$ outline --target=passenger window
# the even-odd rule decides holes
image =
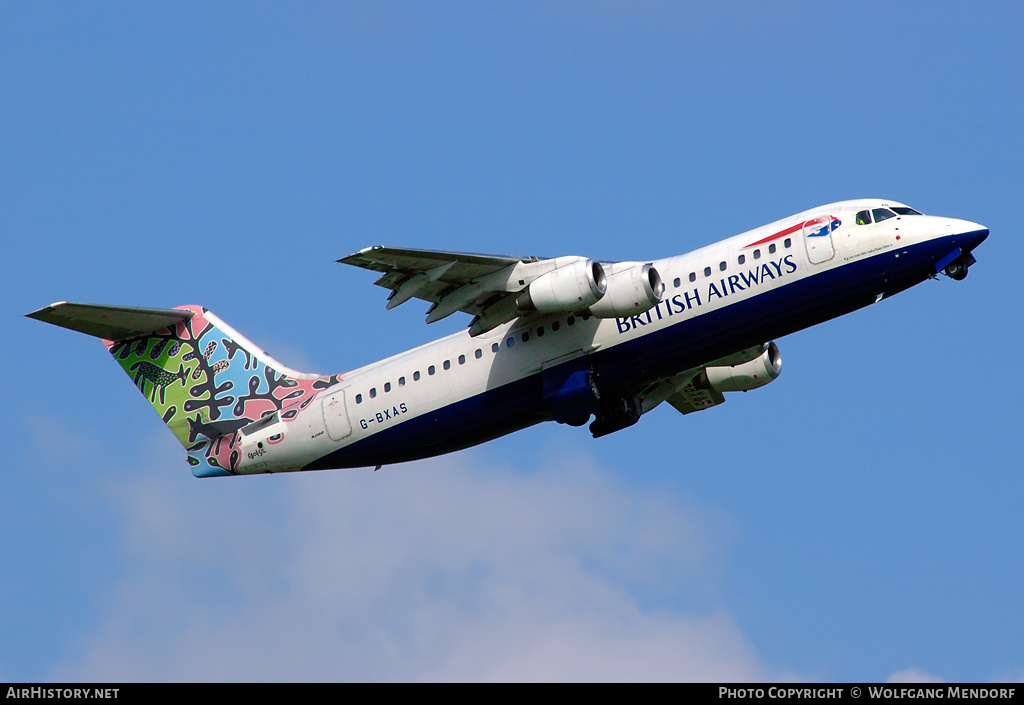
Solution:
[[[784,247],[788,249],[789,248],[791,247],[792,243],[791,239],[789,238],[788,238],[784,240]]]
[[[895,214],[891,211],[885,208],[872,209],[872,214],[875,222],[878,223],[883,221],[887,219],[895,217]]]
[[[400,377],[398,381],[399,387],[404,387],[406,383],[406,379],[403,375],[402,377]]]
[[[497,353],[499,349],[499,344],[497,343],[492,343],[491,350],[492,348],[492,353]]]
[[[760,258],[761,254],[760,249],[755,249],[753,253],[753,258],[756,260]]]
[[[428,375],[432,376],[433,375],[434,375],[436,370],[434,365],[432,365],[428,367]]]
[[[355,396],[355,400],[357,404],[361,404],[362,402],[362,394],[358,394]]]
[[[529,331],[524,331],[521,336],[521,338],[524,343],[528,341],[530,337]]]
[[[679,278],[675,278],[674,281],[674,288],[679,288],[681,284],[681,279]]]
[[[689,275],[689,281],[691,282],[695,282],[697,277],[696,273],[692,272]]]
[[[544,334],[544,330],[543,326],[539,326],[537,330],[537,336],[541,338]]]
[[[451,365],[450,361],[449,360],[445,360],[443,364],[443,367],[446,371],[450,369]]]
[[[460,354],[458,358],[458,361],[460,365],[464,365],[466,360],[466,358],[464,354]]]
[[[369,392],[369,395],[371,399],[376,397],[376,390],[375,388],[371,388]]]
[[[569,315],[567,319],[567,325],[572,326],[573,326],[575,322],[575,318],[573,315]]]
[[[514,338],[511,337],[507,339],[506,344],[508,348],[512,348],[514,345]]]
[[[555,321],[551,323],[552,332],[556,332],[560,330],[560,323],[559,321]]]
[[[421,375],[419,371],[415,371],[413,375],[413,380],[418,382],[421,376]]]
[[[704,276],[706,277],[710,277],[711,275],[711,267],[705,267],[704,272]]]
[[[771,245],[770,243],[768,250],[770,255],[775,253],[777,249],[776,245],[773,243]]]
[[[476,349],[475,354],[475,358],[478,359],[482,358],[482,350],[480,349]]]
[[[739,265],[743,265],[745,262],[745,255],[741,254],[740,253],[737,260]]]
[[[727,263],[725,261],[721,261],[719,267],[721,272],[722,271],[726,271],[727,267]]]
[[[870,214],[868,210],[864,210],[857,213],[855,219],[856,224],[861,225],[871,224],[871,219]]]
[[[387,393],[391,391],[391,384],[392,383],[388,382],[384,384],[384,392]]]

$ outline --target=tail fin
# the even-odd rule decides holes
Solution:
[[[188,452],[189,462],[196,476],[234,475],[240,461],[238,430],[262,418],[277,413],[288,422],[322,390],[340,381],[340,376],[323,376],[296,372],[275,361],[205,308],[190,305],[168,310],[74,304],[61,301],[27,316],[99,337]]]

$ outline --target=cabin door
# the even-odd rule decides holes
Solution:
[[[345,399],[345,390],[341,389],[324,396],[322,404],[324,421],[330,438],[336,441],[341,440],[351,434],[352,429],[347,410]]]
[[[835,253],[832,237],[832,233],[839,224],[838,220],[828,215],[806,221],[803,226],[803,235],[809,260],[813,264],[821,264],[833,259]]]

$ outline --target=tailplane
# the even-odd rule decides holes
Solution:
[[[291,421],[319,392],[341,380],[340,376],[323,376],[297,372],[278,363],[205,308],[192,305],[169,309],[155,309],[91,305],[60,302],[26,315],[30,317],[101,338],[104,344],[186,449],[195,476],[235,475],[240,459],[240,428],[277,413],[283,421]]]

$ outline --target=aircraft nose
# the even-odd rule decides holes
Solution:
[[[945,226],[943,229],[947,235],[954,235],[957,243],[964,251],[969,252],[983,242],[989,236],[989,229],[983,225],[974,222],[958,219],[945,219]]]
[[[972,250],[983,242],[989,235],[989,229],[980,224],[967,221],[963,221],[962,224],[964,226],[961,231],[967,243],[966,251]]]

